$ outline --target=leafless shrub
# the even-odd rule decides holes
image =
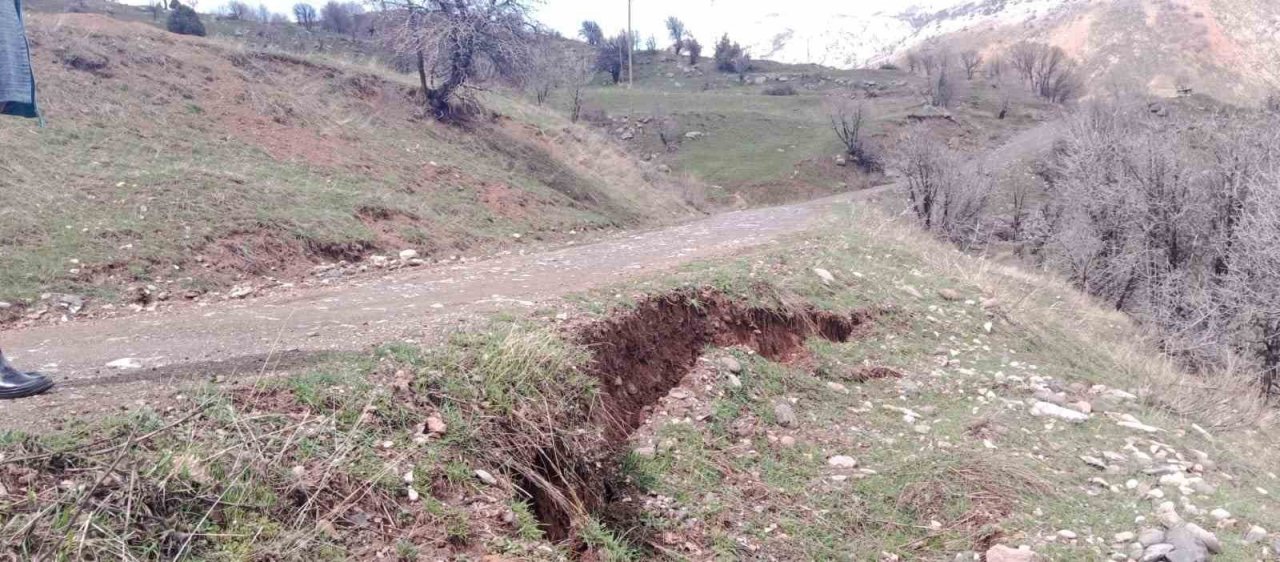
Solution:
[[[967,80],[972,80],[983,61],[982,56],[975,50],[967,50],[961,53],[960,58],[962,66],[966,74]]]
[[[846,154],[853,164],[867,172],[883,171],[883,164],[877,150],[868,138],[866,131],[870,116],[864,105],[850,102],[846,100],[830,102],[832,127],[843,146]]]
[[[764,95],[771,96],[793,96],[799,94],[791,84],[776,84],[778,85],[767,86],[762,92]]]
[[[1276,116],[1215,116],[1203,124],[1188,118],[1156,117],[1141,104],[1126,106],[1093,106],[1076,118],[1055,153],[1046,200],[1029,235],[1030,248],[1044,262],[1066,273],[1076,285],[1160,330],[1162,348],[1191,366],[1214,369],[1232,363],[1235,356],[1249,358],[1256,367],[1257,377],[1268,392],[1277,392],[1280,352],[1280,272],[1280,128]]]
[[[665,21],[665,25],[668,31],[669,36],[673,42],[672,49],[675,56],[679,57],[686,46],[688,33],[686,25],[678,18],[674,16],[670,16]]]
[[[997,56],[993,56],[986,64],[986,74],[988,78],[995,81],[999,81],[1003,76],[1004,71],[1006,64],[1005,60],[1001,57]]]
[[[925,229],[943,236],[965,248],[980,242],[984,234],[982,226],[985,212],[990,200],[990,184],[968,159],[948,148],[922,124],[914,127],[908,131],[899,148],[898,165],[906,180],[909,208]]]

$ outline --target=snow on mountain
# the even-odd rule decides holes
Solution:
[[[756,19],[744,30],[753,56],[787,63],[812,63],[844,68],[867,65],[928,39],[986,24],[1014,24],[1047,14],[1066,4],[1082,0],[934,0],[917,3],[906,10],[849,12],[807,11],[774,12]]]

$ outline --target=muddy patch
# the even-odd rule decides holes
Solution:
[[[648,419],[653,407],[688,375],[707,346],[744,346],[773,361],[792,362],[806,358],[805,340],[815,337],[841,343],[862,335],[871,327],[875,314],[869,311],[841,314],[818,310],[810,306],[768,307],[746,305],[715,290],[680,291],[651,297],[639,302],[632,310],[578,329],[575,340],[592,350],[594,358],[589,367],[591,375],[599,380],[601,392],[600,406],[592,415],[611,448],[594,459],[567,459],[563,451],[541,450],[532,474],[525,475],[517,484],[527,494],[548,538],[554,541],[573,539],[573,525],[584,514],[595,512],[613,499],[612,478],[594,466],[611,466],[624,446],[628,437]]]

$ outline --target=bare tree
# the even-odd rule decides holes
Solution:
[[[604,42],[605,38],[601,27],[597,22],[590,20],[586,20],[582,22],[579,32],[579,36],[583,38],[589,46],[598,47]]]
[[[1074,99],[1082,93],[1084,84],[1076,65],[1061,48],[1037,43],[1021,42],[1012,47],[1009,54],[1009,63],[1037,95],[1056,103],[1065,103]]]
[[[653,55],[658,52],[658,45],[656,37],[650,34],[646,40],[645,49],[648,54]]]
[[[960,58],[962,66],[966,74],[967,80],[972,80],[983,61],[982,56],[975,50],[966,50],[961,53]]]
[[[294,20],[308,31],[312,30],[317,22],[317,14],[316,10],[312,5],[305,3],[298,3],[293,6]]]
[[[668,35],[673,43],[672,48],[675,56],[679,57],[686,46],[686,37],[688,33],[686,26],[681,20],[674,16],[671,16],[666,19],[665,24],[668,31]]]
[[[614,84],[619,84],[625,71],[628,60],[626,54],[627,38],[625,32],[620,32],[619,34],[606,40],[597,48],[596,59],[596,70],[608,72]]]
[[[737,74],[740,83],[745,83],[747,73],[752,69],[752,59],[748,51],[744,49],[739,52],[731,61],[731,67],[733,72]]]
[[[476,84],[491,80],[503,80],[517,84],[525,78],[530,64],[533,29],[526,0],[388,0],[388,5],[401,15],[402,21],[392,38],[392,46],[397,52],[416,57],[420,82],[427,107],[440,119],[455,114],[455,98],[468,92]],[[461,102],[475,102],[472,98],[463,95]]]
[[[160,17],[166,10],[167,3],[163,0],[153,0],[147,7],[147,11],[151,13],[153,17],[153,21],[158,21]]]
[[[877,150],[866,136],[866,128],[871,117],[863,104],[855,104],[847,100],[833,98],[828,102],[832,127],[837,137],[843,146],[846,156],[858,167],[867,172],[883,171],[883,163]]]
[[[586,56],[578,55],[569,60],[565,75],[566,82],[570,89],[570,116],[571,122],[578,122],[581,116],[583,105],[583,90],[591,81],[594,74],[594,67]]]
[[[272,15],[270,9],[264,4],[259,4],[255,12],[255,20],[260,23],[265,24],[270,24]]]
[[[922,64],[921,58],[919,53],[915,51],[909,51],[905,56],[905,61],[910,73],[914,74],[921,68]]]
[[[242,21],[251,19],[253,11],[247,3],[236,0],[233,0],[225,5],[223,9],[223,17],[230,20]]]
[[[986,74],[989,79],[998,81],[1003,77],[1004,69],[1006,64],[1004,59],[998,56],[994,56],[986,63]]]
[[[930,82],[929,99],[930,104],[936,107],[945,108],[950,107],[955,94],[954,86],[950,75],[950,71],[939,66]]]

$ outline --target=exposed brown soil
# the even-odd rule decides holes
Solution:
[[[564,451],[542,451],[534,463],[540,485],[527,478],[519,484],[530,495],[534,509],[550,539],[557,541],[571,539],[575,515],[596,511],[611,500],[610,478],[593,466],[609,466],[628,436],[645,422],[654,406],[684,379],[708,346],[744,346],[773,361],[792,362],[806,357],[805,341],[814,336],[837,342],[848,341],[870,326],[875,314],[865,311],[843,314],[817,310],[807,305],[796,307],[760,307],[747,305],[711,288],[655,295],[639,302],[634,309],[579,329],[574,337],[595,352],[589,372],[601,381],[601,407],[593,414],[611,448],[596,459],[570,459]],[[567,510],[562,498],[571,498],[572,508]],[[545,489],[548,482],[557,489]]]

